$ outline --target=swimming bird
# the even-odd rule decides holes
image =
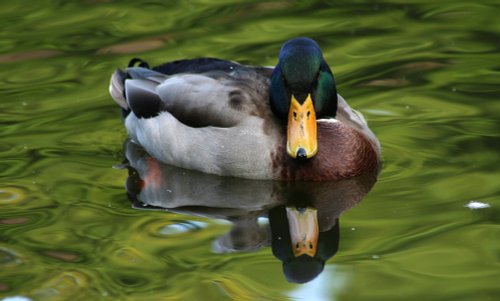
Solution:
[[[377,169],[380,162],[380,144],[361,114],[353,110],[337,92],[335,80],[318,44],[310,38],[295,38],[285,42],[279,53],[277,66],[273,67],[259,67],[243,65],[235,62],[212,58],[187,59],[170,62],[151,68],[147,63],[139,59],[132,59],[125,71],[117,69],[111,77],[110,92],[112,97],[122,108],[125,126],[131,139],[145,149],[150,155],[167,164],[217,175],[256,179],[304,181],[320,181],[347,178]]]

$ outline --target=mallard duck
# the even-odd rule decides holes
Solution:
[[[280,51],[278,63],[275,67],[255,67],[213,58],[204,58],[174,61],[150,68],[147,63],[139,59],[133,59],[125,72],[119,69],[111,76],[110,95],[122,108],[126,128],[131,139],[142,146],[149,154],[161,161],[182,168],[201,171],[206,173],[254,179],[317,181],[347,178],[378,168],[380,159],[380,145],[361,114],[355,112],[337,92],[334,77],[317,43],[310,38],[295,38],[284,43]],[[133,67],[139,61],[139,67]]]

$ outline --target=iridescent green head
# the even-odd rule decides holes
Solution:
[[[279,61],[273,72],[271,80],[270,93],[271,108],[276,115],[283,120],[287,120],[287,152],[291,157],[304,159],[313,157],[317,152],[317,132],[316,119],[324,117],[335,117],[337,106],[337,93],[333,74],[324,59],[320,48],[314,40],[307,38],[295,38],[284,43],[279,54]]]

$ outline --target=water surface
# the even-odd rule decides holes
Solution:
[[[396,300],[496,300],[500,294],[499,277],[500,136],[500,85],[500,38],[499,5],[489,1],[344,1],[304,2],[218,1],[137,2],[131,1],[19,1],[0,4],[2,34],[0,54],[0,298],[22,296],[35,300]],[[110,74],[137,55],[153,64],[188,57],[213,56],[257,65],[273,65],[282,42],[298,35],[317,39],[336,77],[339,92],[366,117],[382,144],[384,165],[377,183],[358,205],[342,214],[339,230],[340,242],[337,253],[327,261],[323,273],[307,284],[288,283],[280,263],[268,245],[242,252],[214,252],[213,243],[229,232],[234,225],[223,218],[162,211],[133,209],[125,190],[128,170],[112,168],[122,163],[125,134],[118,109],[107,93]],[[472,200],[490,205],[486,208],[473,210],[465,206]],[[266,218],[257,219],[263,228]]]

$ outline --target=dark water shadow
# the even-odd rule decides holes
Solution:
[[[213,252],[223,253],[258,250],[263,247],[271,246],[274,256],[283,262],[283,272],[289,282],[304,283],[312,280],[322,272],[326,261],[337,253],[339,245],[339,215],[359,203],[371,189],[377,180],[377,171],[345,180],[324,182],[303,182],[261,181],[211,175],[166,165],[151,157],[137,144],[127,140],[124,144],[124,152],[126,163],[122,166],[128,169],[129,173],[126,183],[127,194],[134,209],[149,210],[162,210],[184,214],[229,220],[232,224],[231,229],[213,242]],[[267,218],[269,223],[259,222],[260,218]]]

